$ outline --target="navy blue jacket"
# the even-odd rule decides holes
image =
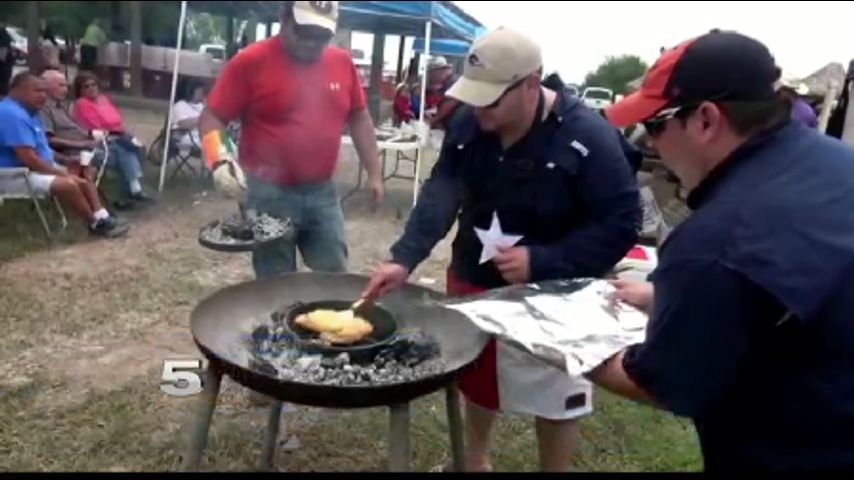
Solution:
[[[660,251],[660,264],[652,277],[655,287],[654,305],[645,343],[628,350],[624,363],[627,373],[665,408],[696,421],[707,469],[805,471],[854,468],[854,148],[791,122],[741,146],[693,192],[688,201],[696,213],[673,232]]]
[[[453,249],[452,270],[459,279],[486,288],[494,288],[507,285],[493,263],[479,265],[482,247],[474,228],[488,230],[496,211],[504,233],[525,236],[520,245],[530,247],[532,281],[560,278],[598,277],[607,273],[636,242],[641,215],[638,187],[627,153],[636,163],[639,155],[606,120],[567,95],[561,93],[551,113],[544,122],[541,114],[529,133],[505,152],[497,136],[480,130],[470,107],[460,107],[452,117],[440,157],[406,226],[404,235],[391,249],[393,261],[413,270],[447,234],[458,218],[459,226]]]

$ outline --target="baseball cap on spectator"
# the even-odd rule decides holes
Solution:
[[[476,107],[485,107],[497,101],[507,90],[526,77],[539,71],[543,66],[541,48],[525,35],[504,26],[483,35],[474,42],[464,64],[462,77],[452,86],[446,95],[469,105]]]
[[[299,25],[311,25],[321,27],[334,33],[336,32],[339,9],[339,1],[295,1],[293,7],[294,21]]]
[[[430,71],[438,69],[446,68],[450,67],[450,65],[445,57],[441,56],[437,56],[431,58],[428,64],[428,70]]]
[[[716,30],[699,37],[686,41],[664,53],[649,70],[639,90],[605,110],[610,122],[619,127],[624,127],[642,122],[653,117],[665,108],[695,105],[704,101],[758,101],[772,99],[775,95],[775,85],[781,76],[781,72],[767,47],[759,41],[735,32]]]

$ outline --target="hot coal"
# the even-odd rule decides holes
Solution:
[[[297,347],[290,333],[282,326],[268,327],[263,325],[253,332],[248,343],[254,357],[253,366],[263,372],[285,381],[300,383],[333,386],[362,387],[408,383],[440,375],[446,372],[446,363],[441,360],[438,342],[431,336],[421,333],[401,335],[376,355],[372,362],[366,364],[352,363],[347,352],[334,357],[306,354]]]
[[[290,221],[281,220],[265,213],[245,220],[238,214],[208,228],[204,229],[201,233],[203,239],[213,244],[232,245],[250,242],[266,242],[284,237],[292,228]]]

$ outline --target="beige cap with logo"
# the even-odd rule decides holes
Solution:
[[[465,62],[462,78],[447,92],[448,96],[475,107],[485,107],[495,102],[511,87],[524,78],[539,71],[543,65],[541,49],[535,42],[525,35],[506,27],[501,27],[483,35],[474,42]]]
[[[293,8],[294,19],[297,24],[302,25],[312,25],[324,28],[334,33],[336,32],[339,9],[339,1],[295,1]]]

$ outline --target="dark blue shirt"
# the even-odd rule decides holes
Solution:
[[[607,273],[635,243],[641,215],[638,188],[628,156],[635,160],[639,154],[625,143],[618,131],[600,116],[566,95],[560,95],[551,113],[543,122],[543,102],[534,125],[525,137],[505,151],[496,134],[480,131],[471,107],[459,107],[451,119],[441,155],[407,224],[404,235],[392,248],[393,261],[412,269],[425,259],[459,218],[459,228],[453,247],[452,269],[459,279],[486,288],[494,288],[507,285],[492,262],[480,264],[482,246],[475,229],[488,230],[496,213],[504,233],[525,236],[520,245],[529,247],[532,281],[560,278],[598,277]]]
[[[688,201],[696,213],[673,233],[660,251],[660,265],[652,277],[656,291],[646,343],[629,349],[623,363],[627,373],[663,407],[695,421],[708,471],[729,470],[802,471],[854,469],[854,148],[794,123],[788,123],[743,145],[695,190]]]

